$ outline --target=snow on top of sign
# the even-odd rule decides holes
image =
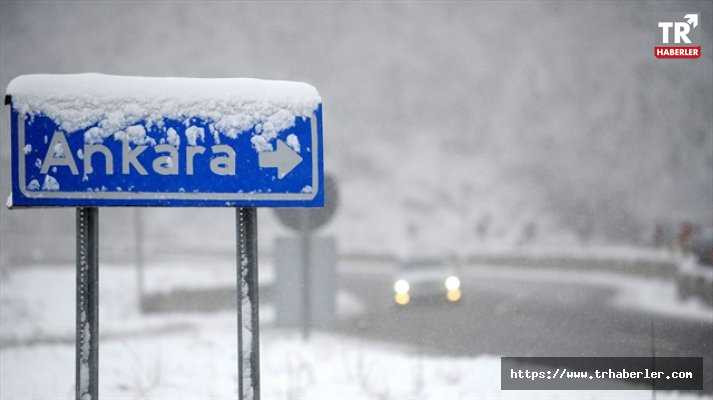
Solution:
[[[275,138],[278,132],[293,126],[296,117],[310,117],[321,101],[319,94],[313,86],[299,82],[267,80],[244,78],[215,78],[129,77],[87,73],[83,74],[53,75],[48,74],[22,75],[12,80],[5,91],[12,96],[13,105],[19,112],[34,115],[42,114],[50,118],[68,133],[90,128],[85,134],[86,143],[99,143],[111,135],[128,136],[135,140],[140,140],[140,131],[132,126],[142,122],[162,127],[164,118],[182,121],[188,126],[192,118],[199,118],[210,123],[211,132],[215,130],[231,138],[254,127],[256,132],[268,141]]]

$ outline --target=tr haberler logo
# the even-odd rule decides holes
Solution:
[[[688,13],[683,16],[683,21],[661,21],[657,23],[660,30],[660,41],[662,45],[654,46],[654,57],[661,59],[672,59],[676,58],[689,59],[695,59],[701,57],[701,45],[693,42],[691,38],[695,35],[695,31],[699,24],[699,14],[695,13]]]

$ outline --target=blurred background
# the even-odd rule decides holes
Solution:
[[[706,266],[713,254],[713,83],[711,2],[396,2],[113,2],[0,2],[0,85],[21,74],[96,72],[125,75],[209,77],[251,77],[305,81],[319,89],[324,105],[325,164],[339,191],[334,217],[314,235],[333,241],[334,260],[324,267],[337,277],[324,283],[336,313],[309,341],[302,341],[294,327],[280,325],[279,286],[284,257],[274,243],[293,234],[267,208],[259,211],[259,243],[266,309],[263,369],[264,397],[294,399],[353,392],[354,398],[444,398],[448,389],[465,399],[474,394],[530,398],[499,392],[488,376],[499,377],[498,355],[651,355],[652,345],[660,354],[704,356],[710,369],[713,352],[713,268]],[[106,334],[101,390],[123,398],[229,397],[235,389],[234,349],[230,307],[235,241],[233,209],[105,209],[100,211],[103,324]],[[72,397],[74,214],[73,209],[0,210],[0,398]],[[458,271],[464,294],[458,305],[395,308],[392,285],[423,263],[444,276]],[[698,37],[704,53],[699,60],[656,60],[651,50],[660,40],[659,21],[699,12]],[[9,192],[9,135],[2,129],[0,183],[3,197]],[[336,346],[345,355],[334,362],[344,367],[326,373],[325,358]],[[393,380],[379,381],[381,365],[404,365]],[[190,382],[194,367],[211,383]]]

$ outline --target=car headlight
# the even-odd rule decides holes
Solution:
[[[454,276],[450,276],[446,278],[445,283],[445,287],[448,291],[452,291],[456,290],[460,288],[460,281],[458,277]]]
[[[410,285],[407,281],[403,279],[398,279],[394,284],[394,291],[398,294],[404,294],[408,293],[410,289]]]
[[[449,290],[446,295],[446,298],[451,302],[457,302],[459,301],[461,297],[461,293],[459,289],[455,289],[453,290]]]
[[[396,293],[394,296],[394,300],[397,304],[402,306],[407,305],[410,301],[410,297],[408,293]]]

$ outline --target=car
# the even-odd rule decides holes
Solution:
[[[405,306],[415,301],[430,302],[438,302],[452,304],[460,302],[462,297],[462,291],[461,282],[455,263],[449,262],[446,258],[431,257],[427,258],[410,258],[400,262],[393,280],[393,301],[398,306]]]

